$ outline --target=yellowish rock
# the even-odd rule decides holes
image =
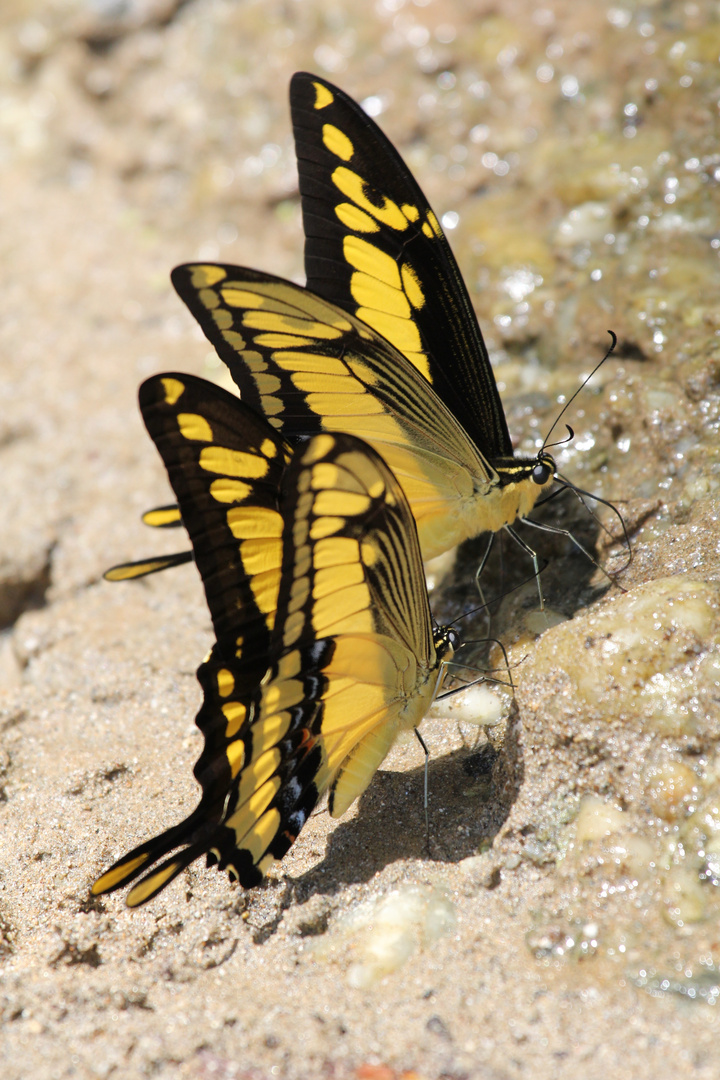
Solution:
[[[596,796],[586,796],[582,801],[575,825],[576,831],[576,842],[580,845],[588,841],[594,841],[611,835],[620,831],[624,825],[624,815],[620,809]]]

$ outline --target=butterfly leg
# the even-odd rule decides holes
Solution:
[[[563,536],[572,542],[574,546],[622,592],[627,591],[620,585],[615,576],[605,569],[577,539],[572,533],[568,530],[542,523],[530,518],[523,518],[525,523],[541,531]]]
[[[537,552],[529,546],[511,526],[505,525],[504,527],[506,531],[513,539],[525,552],[532,560],[539,598],[540,610],[544,612],[545,604],[540,579],[540,567]]]
[[[480,599],[481,607],[485,608],[487,624],[487,632],[489,633],[491,622],[491,617],[489,609],[489,605],[486,600],[484,591],[481,584],[481,577],[491,553],[495,538],[495,533],[491,531],[486,547],[476,571],[475,576],[475,583]]]
[[[426,842],[429,850],[429,841],[430,837],[429,828],[428,797],[428,779],[429,751],[424,740],[419,732],[418,728],[414,728],[414,732],[425,754],[424,783],[424,810],[426,834]]]

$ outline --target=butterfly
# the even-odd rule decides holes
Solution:
[[[453,628],[433,628],[415,525],[401,487],[381,457],[363,441],[344,433],[319,433],[293,449],[262,417],[223,389],[196,377],[172,373],[152,377],[142,384],[138,397],[144,422],[165,464],[201,576],[217,640],[197,673],[204,697],[196,722],[204,736],[204,747],[194,771],[203,791],[198,806],[182,822],[131,850],[98,878],[91,891],[99,896],[140,878],[127,895],[129,907],[150,900],[201,854],[248,889],[260,882],[270,865],[287,852],[323,793],[329,792],[329,813],[339,817],[365,789],[400,731],[417,726],[437,693],[458,640]]]
[[[378,127],[351,98],[328,81],[307,73],[294,74],[290,94],[305,237],[306,289],[258,271],[221,264],[187,264],[174,269],[172,283],[231,372],[244,400],[288,439],[307,437],[320,431],[347,431],[365,439],[381,454],[403,486],[417,524],[423,559],[427,560],[482,532],[495,533],[526,517],[557,477],[554,459],[544,448],[532,457],[515,457],[490,360],[462,276],[436,217],[397,151]],[[150,560],[113,569],[116,577],[134,576],[162,566]]]

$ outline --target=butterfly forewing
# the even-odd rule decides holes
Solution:
[[[488,505],[483,499],[498,483],[497,475],[423,377],[393,347],[368,326],[298,286],[255,270],[231,266],[192,264],[174,269],[172,282],[231,371],[246,403],[266,416],[269,422],[286,436],[306,436],[321,430],[347,431],[368,441],[382,456],[402,484],[417,524],[423,558],[432,558],[465,538],[493,526],[484,520]]]
[[[221,655],[218,644],[198,672],[205,698],[197,720],[207,740],[196,773],[204,788],[200,804],[185,821],[128,853],[95,883],[94,893],[110,891],[145,873],[127,897],[131,906],[146,902],[203,852],[247,888],[257,884],[273,861],[285,855],[322,793],[331,787],[331,813],[338,815],[364,790],[400,730],[419,723],[437,687],[440,658],[436,652],[414,521],[399,485],[377,454],[352,436],[320,434],[298,448],[277,482],[275,499],[283,520],[281,571],[265,672],[259,667],[251,686],[243,656]],[[198,454],[185,455],[183,440],[204,430],[198,419],[206,420],[213,437],[204,444],[239,450],[222,426],[234,414],[238,431],[248,410],[225,392],[184,376],[164,376],[145,384],[141,398],[145,416],[171,473],[179,469],[184,479],[173,483],[201,567],[200,549],[211,535],[222,537],[222,530],[195,530],[196,517],[207,519],[206,478]],[[178,411],[192,404],[193,414]]]
[[[292,79],[291,96],[305,228],[309,290],[256,271],[214,264],[180,266],[173,271],[172,282],[227,365],[246,402],[287,438],[308,437],[322,431],[347,431],[368,440],[384,458],[402,484],[417,524],[422,553],[425,560],[485,531],[495,532],[526,516],[553,481],[554,461],[543,451],[533,458],[514,458],[493,374],[469,299],[451,251],[428,203],[392,145],[356,103],[327,81],[301,72]],[[110,578],[135,577],[174,563],[150,559],[112,569]]]
[[[282,520],[278,507],[278,489],[289,451],[277,433],[258,415],[212,384],[189,375],[171,374],[148,379],[140,389],[140,407],[148,432],[158,448],[179,503],[203,584],[221,653],[240,657],[246,649],[248,666],[266,658],[277,601],[281,554]]]
[[[290,453],[280,437],[261,417],[218,386],[192,376],[170,374],[149,379],[140,389],[140,406],[145,424],[161,455],[180,506],[202,580],[217,639],[210,656],[197,672],[205,699],[196,721],[205,737],[205,746],[194,772],[206,796],[222,806],[229,769],[225,748],[245,723],[248,695],[269,663],[270,638],[276,612],[282,551],[282,518],[279,508],[279,485]]]
[[[489,458],[512,455],[512,446],[488,354],[464,283],[451,250],[433,211],[397,151],[378,127],[350,97],[326,81],[308,73],[296,73],[291,82],[290,97],[305,234],[305,265],[308,288],[362,319],[395,345],[424,375],[485,456]]]

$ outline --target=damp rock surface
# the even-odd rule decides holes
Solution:
[[[720,38],[710,5],[489,2],[382,0],[376,4],[216,0],[5,0],[0,13],[0,391],[0,735],[0,1059],[6,1080],[125,1077],[374,1080],[606,1080],[717,1079],[720,994],[720,739],[719,592],[720,259],[717,72]],[[171,267],[197,258],[244,264],[302,281],[302,231],[286,91],[292,72],[317,70],[366,103],[413,169],[454,246],[484,332],[516,446],[530,454],[548,437],[562,475],[620,508],[595,503],[595,519],[567,493],[537,512],[559,535],[520,528],[542,564],[543,614],[529,559],[500,536],[480,581],[493,615],[489,628],[474,581],[486,541],[470,542],[434,569],[433,611],[441,624],[473,611],[460,625],[470,643],[458,659],[507,684],[422,725],[430,759],[426,836],[423,751],[413,738],[398,743],[359,803],[336,823],[321,808],[265,884],[247,894],[197,863],[150,905],[129,913],[120,894],[91,898],[90,883],[117,856],[186,815],[198,797],[191,769],[199,753],[197,668],[213,638],[194,566],[127,586],[100,580],[108,565],[182,547],[177,534],[143,530],[141,512],[169,501],[168,483],[136,410],[137,385],[151,373],[179,369],[222,381],[223,369],[168,283]],[[618,348],[561,417],[560,411],[609,347],[608,329],[618,334]]]

